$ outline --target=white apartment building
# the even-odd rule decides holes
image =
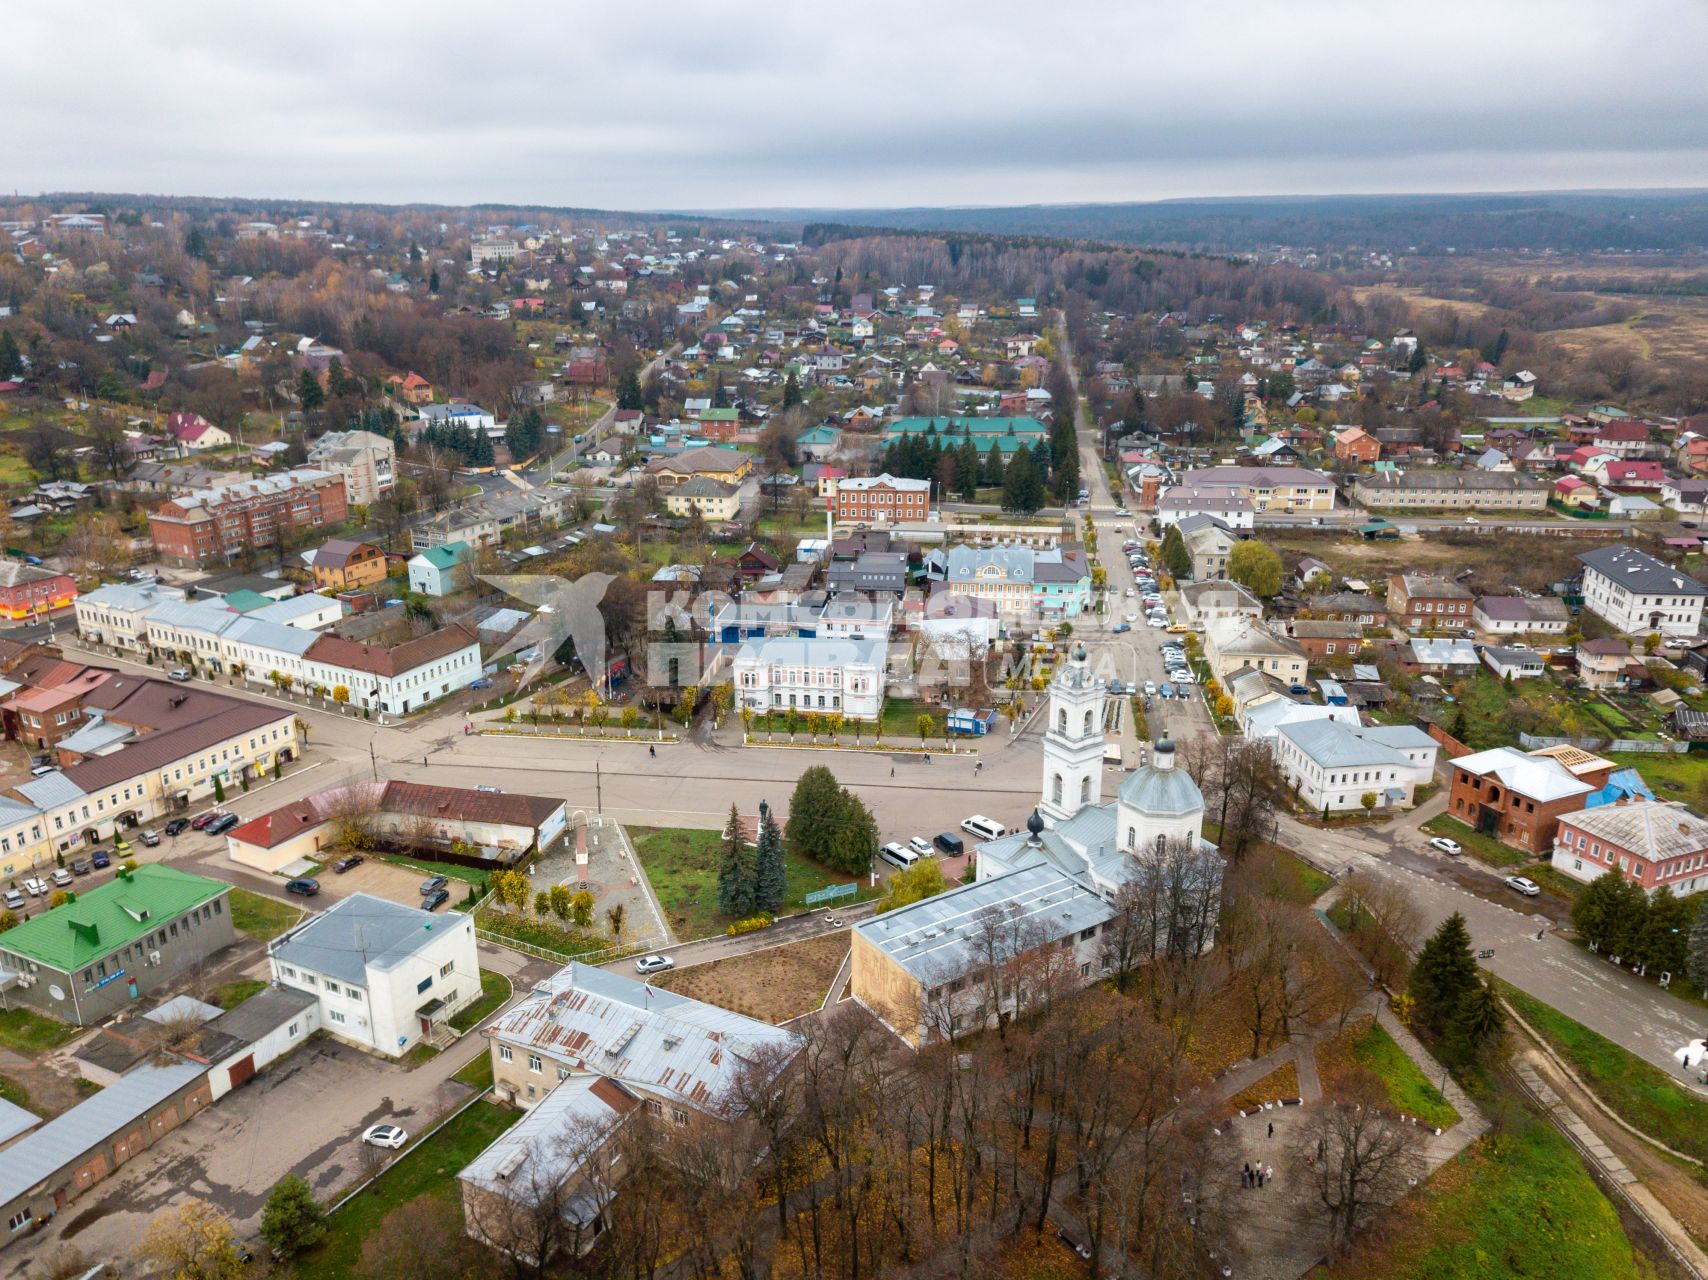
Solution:
[[[1708,588],[1684,572],[1630,545],[1615,545],[1580,554],[1578,558],[1583,565],[1583,605],[1625,635],[1643,635],[1656,632],[1666,638],[1689,638],[1700,632]]]
[[[884,640],[844,638],[783,638],[752,640],[742,645],[733,662],[733,676],[738,706],[758,713],[796,711],[839,712],[849,718],[876,720],[881,711],[885,687],[886,647]]]
[[[1417,787],[1431,780],[1439,744],[1412,725],[1356,727],[1331,718],[1279,724],[1273,743],[1274,756],[1285,780],[1295,788],[1301,801],[1313,810],[1335,812],[1361,810],[1365,795],[1375,794],[1378,807],[1410,807]]]
[[[309,465],[344,476],[347,500],[351,506],[370,506],[396,487],[396,449],[392,439],[366,431],[354,430],[345,432],[329,432],[316,441],[308,456]]]
[[[319,1027],[331,1035],[390,1057],[400,1057],[422,1041],[432,1042],[440,1024],[480,995],[481,983],[473,919],[460,913],[438,914],[364,893],[341,899],[268,947],[271,976],[279,985],[314,995],[319,1002]]]

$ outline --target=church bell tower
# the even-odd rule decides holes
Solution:
[[[1083,644],[1077,644],[1069,660],[1061,665],[1049,687],[1048,727],[1044,738],[1042,795],[1039,811],[1052,827],[1076,814],[1083,806],[1101,804],[1104,743],[1105,690],[1090,670]]]

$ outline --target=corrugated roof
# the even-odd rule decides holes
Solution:
[[[230,831],[231,840],[267,849],[313,826],[331,819],[345,797],[358,797],[381,813],[417,815],[441,820],[497,823],[537,829],[566,804],[561,800],[518,793],[482,791],[391,780],[383,783],[359,783],[318,793],[261,815]]]

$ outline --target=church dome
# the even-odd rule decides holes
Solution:
[[[1128,775],[1119,789],[1119,803],[1124,808],[1147,816],[1181,816],[1202,812],[1204,801],[1199,787],[1186,771],[1176,767],[1173,743],[1166,738],[1155,744],[1150,763]]]

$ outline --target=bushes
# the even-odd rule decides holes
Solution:
[[[759,931],[769,927],[774,923],[774,917],[768,913],[762,913],[733,923],[726,928],[726,935],[733,937]]]

